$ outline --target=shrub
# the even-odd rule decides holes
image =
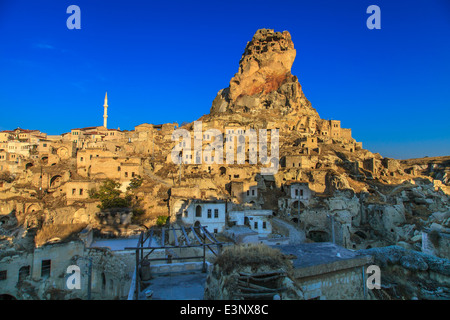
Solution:
[[[128,188],[127,186],[127,190],[133,190],[138,188],[142,185],[143,181],[143,177],[142,179],[138,174],[138,176],[133,178],[130,182]]]
[[[228,274],[239,268],[248,266],[253,269],[257,269],[262,266],[267,266],[273,268],[285,269],[287,272],[291,267],[288,261],[289,261],[279,250],[271,248],[263,244],[245,244],[243,245],[237,245],[224,248],[223,252],[216,258],[216,263],[222,271]]]
[[[156,225],[160,227],[165,225],[166,224],[169,217],[167,216],[158,216],[157,218]]]

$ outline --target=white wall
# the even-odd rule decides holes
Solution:
[[[194,202],[183,212],[182,217],[182,221],[185,223],[194,225],[198,220],[202,226],[207,226],[208,231],[213,232],[216,228],[219,233],[224,231],[225,225],[225,203],[204,203]],[[196,217],[196,209],[198,205],[202,208],[201,213],[201,217]],[[211,218],[208,217],[208,210],[211,210]],[[218,210],[218,218],[215,217],[215,210]],[[187,212],[187,216],[186,218],[185,212]]]

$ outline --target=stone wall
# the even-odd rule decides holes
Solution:
[[[13,254],[9,254],[0,260],[0,271],[6,271],[6,279],[0,281],[0,294],[7,294],[21,300],[45,300],[87,299],[87,293],[89,266],[88,261],[92,260],[91,277],[91,299],[119,299],[125,296],[129,288],[129,275],[124,272],[125,263],[108,249],[86,249],[82,241],[75,241],[66,243],[51,244],[37,248],[32,252],[17,252]],[[67,268],[72,265],[79,266],[81,273],[81,289],[68,289],[67,282],[69,275]]]
[[[299,279],[295,281],[302,289],[306,300],[312,299],[327,300],[360,300],[364,299],[364,291],[363,268],[354,268],[336,272],[323,274],[318,276]]]

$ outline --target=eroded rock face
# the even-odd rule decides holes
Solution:
[[[212,104],[211,114],[220,114],[228,111],[233,112],[253,113],[269,109],[280,111],[284,115],[299,110],[303,114],[318,115],[304,95],[297,77],[291,74],[291,69],[296,56],[296,51],[290,35],[288,31],[279,32],[269,29],[260,29],[255,34],[252,39],[247,45],[239,64],[239,70],[231,80],[229,87],[220,91]]]
[[[436,257],[420,252],[405,249],[399,246],[387,246],[387,247],[367,249],[358,251],[360,254],[373,255],[375,264],[381,268],[381,290],[369,290],[369,295],[379,299],[393,300],[402,299],[427,299],[448,300],[450,296],[450,291],[448,287],[450,272],[450,264],[449,260]]]
[[[267,29],[260,29],[255,34],[253,38],[247,45],[239,64],[239,72],[231,79],[230,86],[230,93],[229,98],[234,101],[241,96],[251,96],[258,93],[269,93],[279,88],[282,82],[286,80],[290,75],[291,68],[296,56],[296,51],[289,32],[285,31],[282,33]]]

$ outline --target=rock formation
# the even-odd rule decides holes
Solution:
[[[371,290],[370,294],[376,299],[397,300],[423,300],[448,300],[450,297],[449,281],[450,271],[450,260],[439,258],[420,252],[405,249],[399,246],[388,246],[380,248],[373,248],[366,250],[360,250],[359,253],[371,255],[375,258],[375,264],[384,270],[381,274],[381,290]]]
[[[255,34],[252,39],[247,45],[239,63],[239,70],[231,80],[229,87],[221,90],[213,102],[210,113],[214,115],[226,112],[239,113],[260,113],[269,110],[277,111],[279,115],[296,114],[310,115],[318,117],[317,113],[303,94],[301,86],[296,76],[291,74],[291,68],[296,56],[296,52],[289,31],[279,32],[269,29],[260,29]]]

